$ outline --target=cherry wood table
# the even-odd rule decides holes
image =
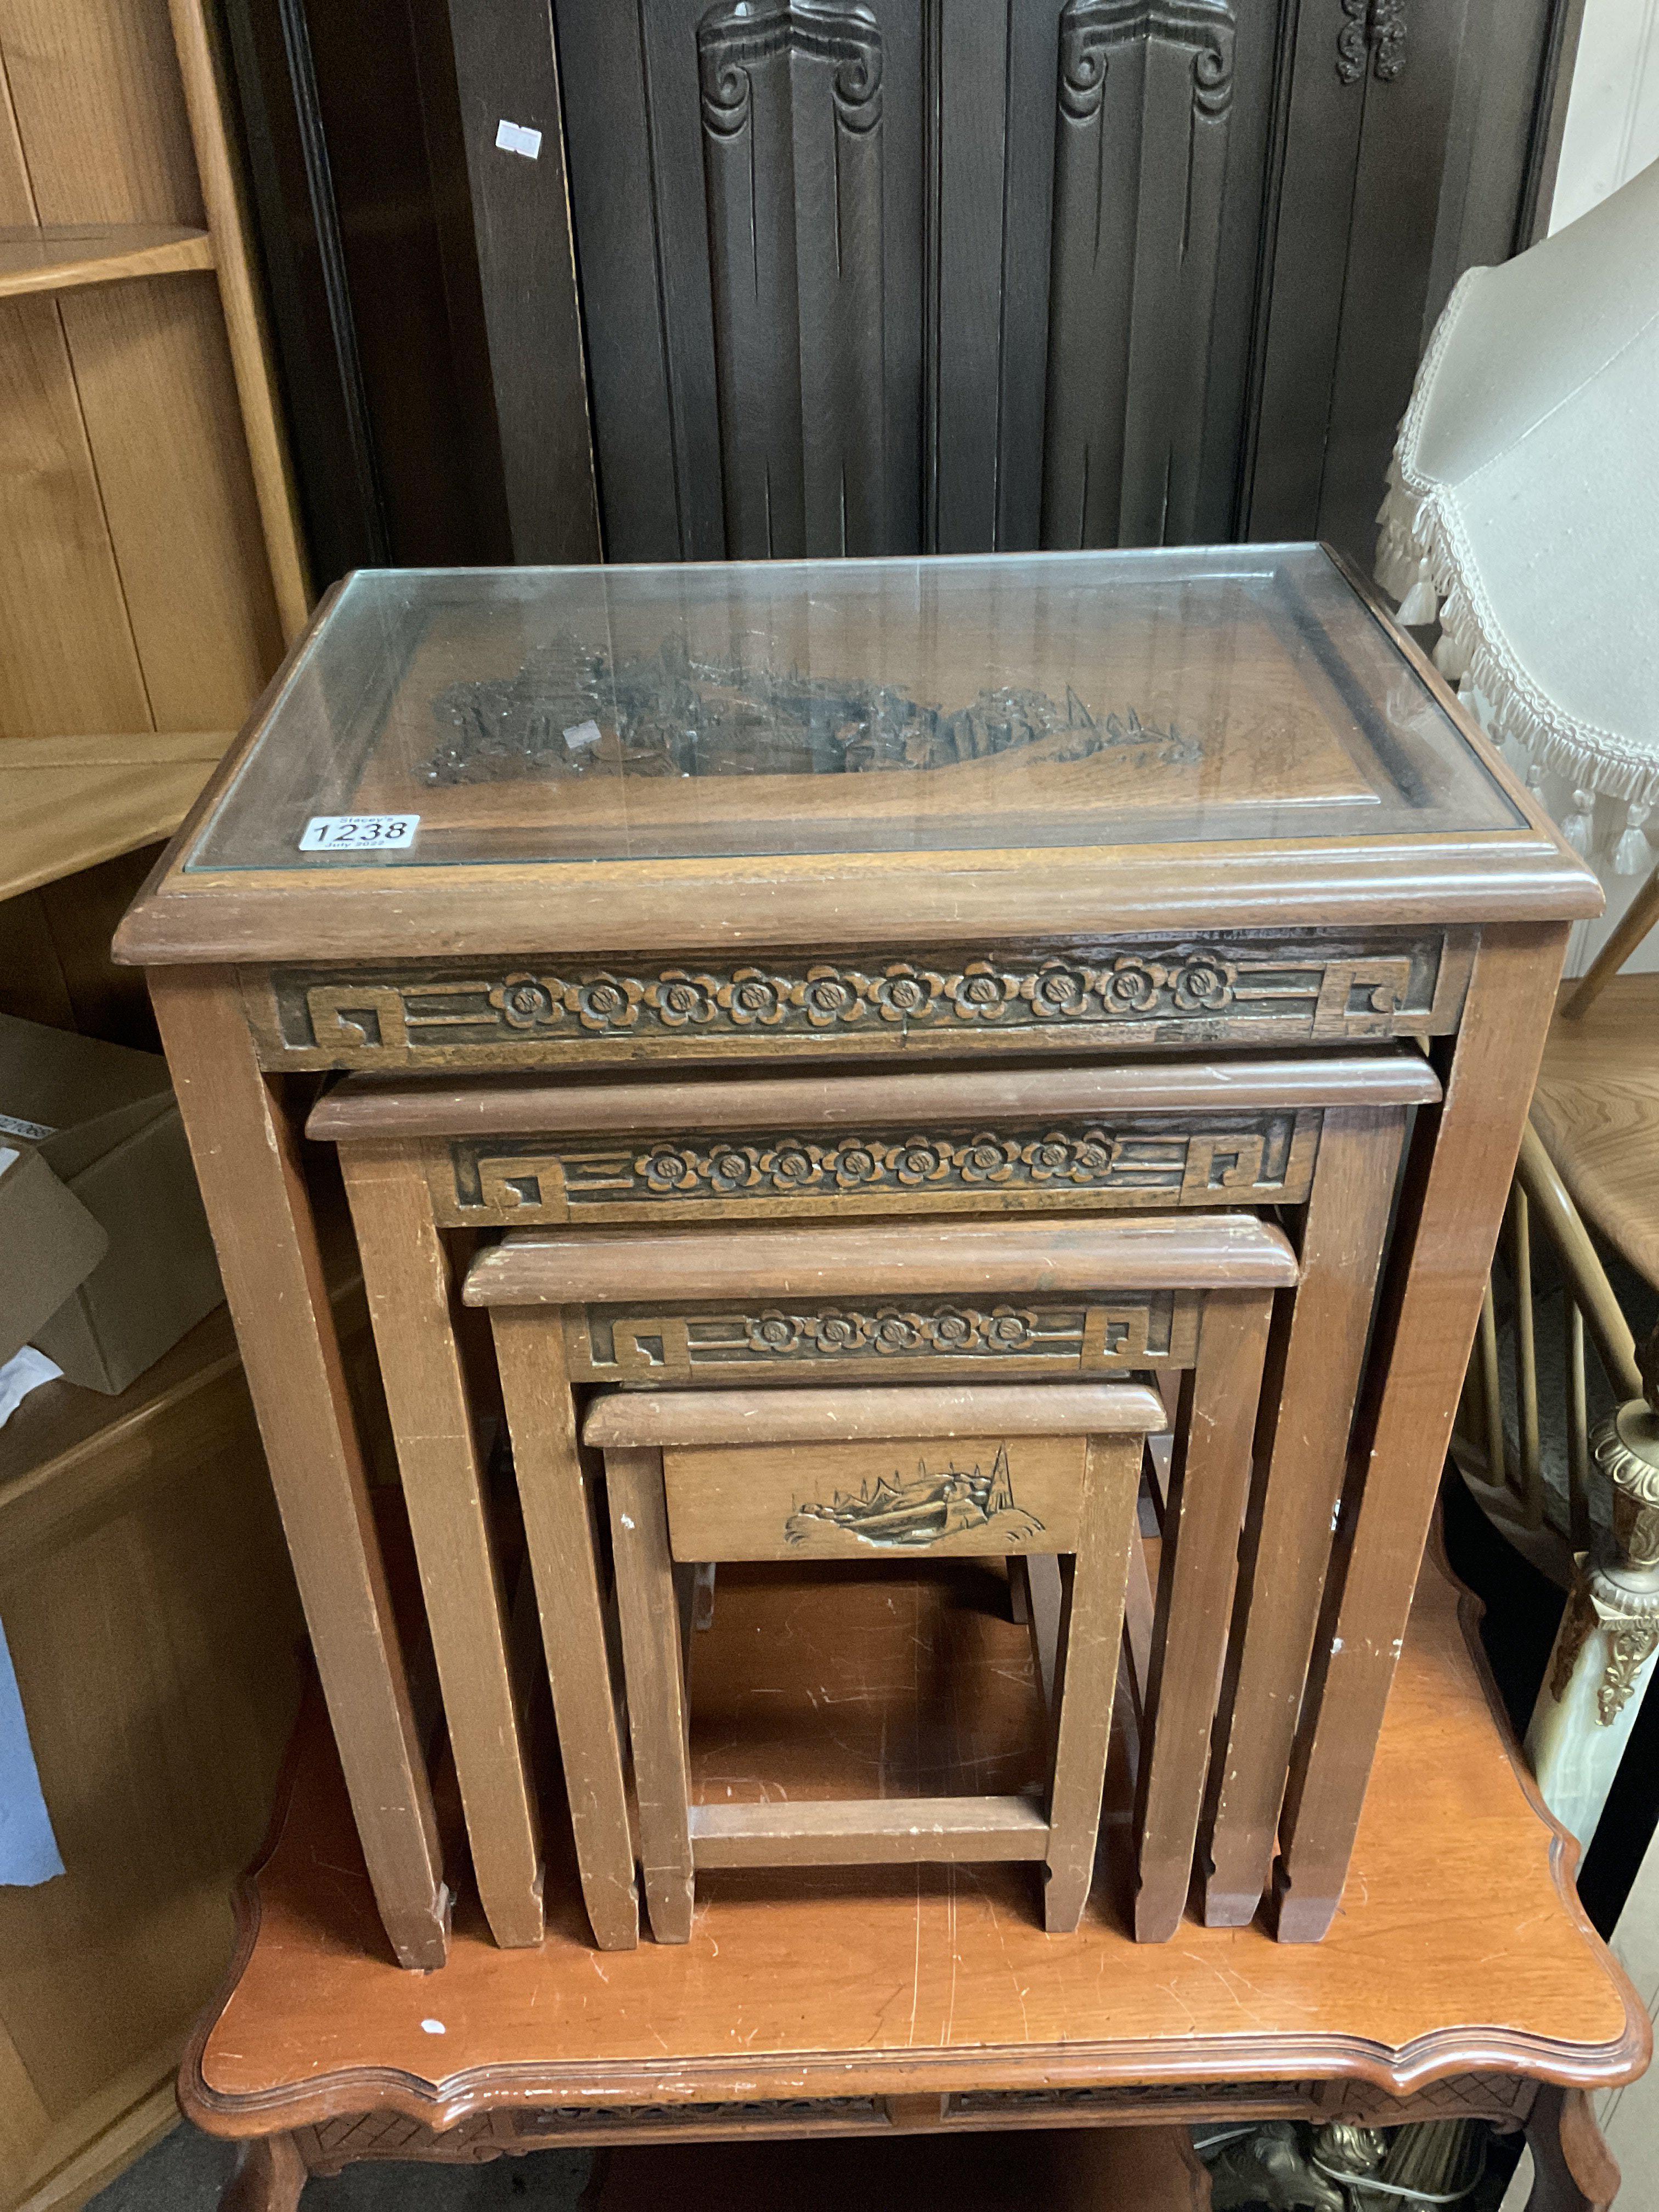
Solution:
[[[1437,1562],[1425,1570],[1340,1909],[1322,1945],[1284,1946],[1264,1929],[1182,1927],[1167,1947],[1133,1942],[1128,1840],[1133,1792],[1121,1739],[1109,1781],[1103,1871],[1076,1936],[1047,1937],[1016,1866],[750,1871],[700,1878],[690,1943],[599,1954],[588,1938],[568,1840],[550,1821],[547,1934],[538,1948],[498,1948],[469,1889],[459,1895],[449,1963],[429,1977],[399,1972],[386,1944],[331,1741],[314,1698],[301,1724],[265,1856],[240,1893],[240,1942],[227,1988],[186,2054],[180,2100],[198,2126],[248,2146],[226,2203],[243,2212],[289,2212],[307,2175],[364,2159],[483,2160],[553,2146],[1164,2124],[1225,2117],[1348,2117],[1370,2124],[1469,2114],[1528,2130],[1540,2172],[1534,2212],[1607,2203],[1617,2183],[1584,2094],[1640,2073],[1650,2035],[1644,2009],[1575,1900],[1572,1844],[1541,1809],[1475,1656],[1473,1601],[1461,1601]],[[711,1629],[694,1638],[692,1747],[697,1790],[704,1802],[744,1802],[766,1782],[794,1794],[946,1788],[964,1766],[998,1788],[1025,1778],[1036,1688],[1024,1632],[1010,1622],[994,1564],[977,1597],[955,1569],[882,1565],[856,1570],[765,1565],[722,1569]],[[836,1749],[812,1719],[834,1709]]]
[[[430,1967],[446,1956],[452,1888],[366,1504],[362,1462],[300,1166],[301,1125],[321,1072],[431,1073],[451,1085],[489,1071],[969,1069],[1425,1046],[1442,1097],[1418,1114],[1333,1544],[1279,1587],[1264,1713],[1278,1741],[1219,1776],[1261,1800],[1235,1809],[1264,1851],[1277,1826],[1279,1934],[1316,1939],[1336,1911],[1570,923],[1600,909],[1601,892],[1415,649],[1319,548],[1231,549],[905,562],[357,574],[327,600],[123,925],[117,957],[147,967],[376,1895],[398,1958]],[[1156,1123],[1103,1146],[1084,1131],[1020,1133],[1020,1195],[1091,1184],[1106,1205],[1175,1176],[1177,1203],[1273,1204],[1273,1129],[1236,1129],[1230,1155]],[[1339,1492],[1364,1317],[1329,1298],[1332,1334],[1281,1373],[1278,1417],[1321,1440],[1301,1461],[1313,1488]],[[501,1680],[494,1719],[510,1748],[491,1883],[504,1940],[535,1943],[544,1909],[534,1778]],[[997,1125],[839,1164],[836,1190],[884,1175],[907,1199],[977,1188],[1006,1133]],[[1206,1901],[1219,1915],[1252,1911],[1264,1864]],[[1351,1224],[1361,1275],[1374,1206],[1355,1206]],[[726,1172],[712,1154],[691,1172],[712,1191]]]

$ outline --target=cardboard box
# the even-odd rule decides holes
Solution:
[[[10,1349],[31,1340],[77,1383],[111,1394],[122,1390],[219,1303],[223,1294],[187,1148],[162,1058],[0,1015],[0,1144],[21,1153],[0,1179],[0,1346],[23,1323]]]
[[[64,1187],[34,1147],[15,1134],[0,1133],[0,1365],[9,1360],[46,1324],[105,1255],[109,1237],[81,1202]]]

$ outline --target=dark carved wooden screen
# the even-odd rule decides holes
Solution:
[[[746,0],[724,0],[700,19],[696,40],[726,548],[735,556],[879,551],[904,525],[890,507],[884,228],[884,49],[879,23],[862,8],[780,7],[757,19]]]
[[[1579,0],[223,0],[294,451],[319,577],[359,562],[591,559],[759,553],[1327,536],[1367,563],[1382,472],[1427,328],[1462,268],[1512,251],[1556,141],[1537,127]]]
[[[1260,539],[1326,536],[1368,561],[1382,478],[1423,345],[1437,232],[1444,207],[1449,139],[1460,71],[1491,78],[1498,64],[1491,46],[1534,36],[1545,10],[1533,4],[1494,8],[1486,0],[1326,0],[1323,8],[1302,7],[1297,23],[1273,253],[1273,279],[1263,354],[1249,512],[1250,535]],[[1471,15],[1480,17],[1476,39],[1466,40]]]
[[[1194,541],[1231,535],[1250,341],[1275,11],[1224,0],[554,0],[603,514],[611,558],[761,556]]]
[[[1051,545],[1145,544],[1190,540],[1196,528],[1234,76],[1235,11],[1229,0],[1068,0],[1060,15],[1041,542]]]

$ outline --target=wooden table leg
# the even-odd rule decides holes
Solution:
[[[1063,1607],[1062,1582],[1059,1559],[1050,1554],[1033,1554],[1020,1560],[1028,1628],[1040,1690],[1045,1708],[1052,1718],[1054,1709],[1057,1662]]]
[[[1300,1228],[1301,1280],[1270,1350],[1263,1413],[1273,1419],[1272,1442],[1247,1521],[1238,1579],[1249,1601],[1236,1611],[1212,1754],[1200,1856],[1206,1925],[1245,1925],[1255,1917],[1271,1875],[1280,1808],[1324,1586],[1331,1528],[1346,1464],[1349,1439],[1406,1127],[1401,1109],[1328,1110],[1313,1188]]]
[[[574,1407],[557,1313],[543,1309],[496,1307],[491,1316],[575,1844],[580,1881],[597,1943],[605,1949],[633,1948],[638,1942],[637,1895],[612,1680],[606,1648],[604,1608],[585,1483],[577,1446]]]
[[[357,1824],[381,1916],[399,1963],[413,1968],[441,1966],[447,1953],[449,1905],[429,1789],[367,1494],[366,1482],[294,1127],[260,1071],[231,972],[204,969],[151,971],[148,979],[196,1168]]]
[[[611,1449],[605,1456],[639,1822],[641,1865],[652,1931],[659,1942],[688,1942],[691,1931],[694,1881],[689,1816],[690,1787],[684,1673],[660,1453],[652,1449]]]
[[[1192,1881],[1194,1849],[1208,1767],[1212,1720],[1226,1649],[1238,1560],[1239,1534],[1250,1483],[1254,1436],[1272,1308],[1272,1293],[1217,1291],[1206,1296],[1196,1367],[1185,1378],[1160,1565],[1156,1635],[1145,1699],[1136,1814],[1138,1876],[1134,1930],[1139,1942],[1166,1942],[1179,1923]]]
[[[308,2174],[293,2136],[284,2133],[244,2142],[240,2147],[236,2168],[219,2200],[219,2212],[297,2212]]]
[[[1050,1832],[1043,1903],[1045,1928],[1053,1934],[1076,1930],[1091,1887],[1095,1863],[1132,1547],[1134,1543],[1143,1441],[1133,1436],[1089,1438],[1077,1551],[1066,1583],[1058,1647],[1054,1742],[1049,1793]]]
[[[340,1153],[351,1209],[480,1899],[496,1942],[511,1948],[539,1943],[544,1926],[539,1830],[509,1664],[505,1604],[492,1542],[467,1384],[454,1332],[450,1267],[419,1165],[397,1151],[347,1146]]]
[[[1540,2087],[1526,2126],[1526,2138],[1534,2159],[1534,2177],[1525,2212],[1610,2212],[1620,2185],[1621,2172],[1600,2130],[1588,2092],[1547,2084]]]
[[[1541,925],[1487,930],[1479,949],[1439,1109],[1420,1109],[1355,1441],[1353,1461],[1363,1479],[1345,1496],[1285,1800],[1273,1900],[1276,1931],[1283,1941],[1316,1941],[1325,1933],[1340,1900],[1382,1715],[1400,1650],[1489,1270],[1555,996],[1565,944],[1565,927]]]

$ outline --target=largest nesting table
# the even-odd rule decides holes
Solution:
[[[1376,1059],[1390,1113],[1419,1097],[1382,1291],[1371,1313],[1370,1204],[1352,1209],[1356,1295],[1328,1301],[1329,1342],[1304,1341],[1277,1420],[1321,1439],[1307,1480],[1340,1504],[1328,1549],[1253,1562],[1276,1614],[1267,1730],[1279,1933],[1318,1936],[1337,1906],[1571,921],[1598,910],[1601,893],[1416,651],[1324,550],[1308,547],[875,562],[357,574],[328,598],[121,927],[115,950],[148,974],[216,1238],[375,1897],[398,1960],[432,1967],[447,1956],[451,1893],[322,1278],[300,1132],[325,1072],[440,1078],[452,1102],[475,1075],[748,1077],[766,1070],[1030,1073],[1147,1068],[1153,1109],[1063,1169],[1103,1206],[1275,1206],[1320,1143],[1309,1058]],[[942,1230],[981,1161],[972,1146],[889,1166],[907,1211],[938,1193]],[[1248,1057],[1249,1103],[1207,1128],[1179,1110],[1177,1063],[1204,1060],[1206,1113]],[[518,1771],[511,1831],[537,1849],[531,1778]],[[1381,1065],[1422,1051],[1425,1083],[1401,1091]],[[610,1182],[626,1197],[644,1168],[623,1159]]]

